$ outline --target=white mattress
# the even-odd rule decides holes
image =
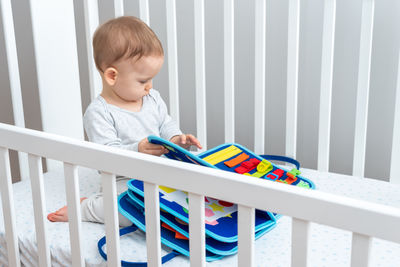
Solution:
[[[303,169],[303,175],[314,181],[318,190],[326,191],[388,205],[400,207],[400,186],[369,179],[354,178],[349,176],[334,174],[320,173],[311,170]],[[350,258],[351,233],[322,225],[312,224],[309,252],[309,266],[349,266]],[[27,266],[38,266],[36,254],[37,254],[30,186],[29,181],[14,184],[14,196],[17,213],[17,224],[22,263]],[[290,256],[291,218],[283,217],[279,220],[276,228],[256,241],[255,261],[257,266],[290,266]],[[53,223],[47,222],[47,228],[53,266],[71,266],[68,223]],[[105,266],[105,263],[97,251],[97,242],[104,234],[104,226],[100,224],[82,222],[84,254],[87,266]],[[52,172],[45,174],[45,186],[47,209],[49,213],[66,204],[65,197],[64,180],[62,172]],[[372,248],[372,257],[371,266],[400,266],[400,245],[374,238]],[[146,252],[144,234],[138,231],[121,239],[121,254],[124,260],[137,261],[146,261]],[[97,172],[89,169],[79,168],[81,197],[98,191],[100,180]],[[7,266],[3,220],[0,218],[0,266]],[[207,264],[209,266],[237,266],[237,255]],[[182,255],[168,262],[164,266],[189,266],[189,260]]]

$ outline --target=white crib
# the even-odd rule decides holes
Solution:
[[[91,54],[91,37],[102,16],[137,15],[152,26],[152,16],[165,16],[165,35],[159,33],[166,52],[166,65],[155,83],[169,102],[170,114],[186,129],[194,128],[187,120],[195,118],[196,134],[205,148],[217,142],[239,142],[236,133],[241,132],[242,140],[257,153],[262,154],[271,146],[266,143],[281,142],[267,139],[268,123],[266,77],[268,63],[266,52],[269,9],[275,2],[266,0],[244,1],[223,0],[219,3],[223,23],[221,45],[223,52],[223,90],[215,94],[222,97],[224,101],[214,102],[210,108],[206,79],[207,68],[214,68],[206,63],[206,52],[214,49],[207,44],[205,27],[207,15],[205,7],[212,2],[200,0],[178,2],[174,0],[104,1],[27,1],[30,5],[23,6],[9,0],[0,0],[2,44],[7,68],[6,78],[1,83],[2,102],[5,112],[12,110],[13,120],[3,119],[0,125],[0,181],[4,225],[0,237],[6,244],[6,254],[0,254],[1,264],[12,266],[28,265],[21,236],[20,221],[26,219],[15,206],[20,198],[32,193],[36,252],[34,264],[41,266],[91,266],[84,245],[88,239],[87,232],[91,226],[104,234],[103,226],[81,222],[79,203],[80,193],[79,174],[85,173],[89,181],[99,185],[97,169],[101,172],[101,180],[107,205],[105,205],[108,266],[120,266],[121,254],[124,258],[129,250],[121,248],[118,232],[117,202],[114,176],[118,174],[143,179],[146,202],[146,242],[148,266],[161,266],[160,224],[158,184],[189,192],[190,242],[190,266],[205,266],[204,195],[238,204],[238,220],[239,246],[238,255],[211,264],[229,266],[277,266],[277,261],[264,261],[274,232],[287,234],[288,243],[284,250],[290,251],[287,260],[283,255],[280,264],[296,266],[335,266],[349,263],[353,266],[400,266],[400,231],[396,228],[400,223],[400,170],[400,33],[388,41],[393,43],[392,63],[393,82],[381,86],[394,92],[392,116],[393,120],[392,142],[390,146],[390,183],[364,178],[366,169],[368,114],[370,103],[371,62],[374,54],[373,39],[383,38],[377,30],[386,30],[374,25],[374,15],[379,6],[382,15],[382,0],[359,0],[360,19],[357,72],[353,75],[356,82],[354,139],[352,175],[332,174],[331,144],[334,61],[337,6],[336,0],[326,0],[318,4],[323,12],[319,77],[318,141],[314,140],[316,152],[303,151],[305,144],[298,144],[298,108],[304,104],[299,97],[300,21],[304,2],[312,5],[312,1],[288,0],[283,7],[287,9],[287,52],[285,74],[286,95],[280,120],[285,122],[285,155],[293,157],[312,153],[317,155],[317,170],[302,169],[303,175],[316,183],[317,190],[307,190],[153,156],[111,148],[83,141],[82,112],[90,101],[100,92],[101,86]],[[249,50],[254,58],[253,99],[249,108],[239,107],[237,99],[247,94],[237,89],[235,51],[237,42],[235,17],[240,14],[239,4],[255,11],[251,22],[254,30],[254,46]],[[48,232],[54,233],[55,226],[47,221],[46,216],[49,211],[49,201],[60,201],[56,195],[65,188],[60,176],[65,176],[65,186],[69,215],[70,259],[63,261],[54,256],[56,243]],[[313,234],[315,224],[322,224],[317,233],[327,233],[327,225],[351,232],[351,240],[346,236],[350,250],[325,263],[314,249],[312,242],[323,237]],[[186,46],[178,46],[178,34],[186,25],[179,24],[179,12],[193,12],[194,54],[193,58],[194,74],[189,90],[181,86],[186,70],[178,66],[178,57],[190,57]],[[280,225],[261,240],[254,241],[255,208],[285,215]],[[18,151],[18,163],[21,182],[12,184],[9,150]],[[31,129],[32,108],[26,104],[32,102],[39,102],[41,131],[26,129],[25,122]],[[215,128],[220,125],[214,119],[215,106],[219,106],[225,128],[222,135]],[[375,251],[381,252],[387,247],[393,247],[393,257],[387,261],[377,258]],[[250,135],[241,129],[248,113],[253,123]],[[28,83],[37,84],[38,96],[20,89]],[[195,115],[181,116],[192,111],[187,91],[194,91]],[[31,38],[33,58],[32,63],[22,41]],[[16,31],[24,26],[32,29],[27,38]],[[167,263],[173,265],[189,264],[186,258]],[[46,159],[47,173],[42,172],[42,158]],[[32,78],[23,64],[34,69]],[[400,5],[392,0],[393,9],[399,11]],[[168,81],[168,91],[161,89],[164,81]],[[343,186],[333,186],[332,180]],[[395,19],[389,19],[389,23],[397,23]],[[186,94],[185,102],[179,98]],[[26,191],[29,181],[32,187]]]

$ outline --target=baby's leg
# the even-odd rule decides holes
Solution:
[[[54,222],[66,222],[68,221],[68,217],[67,206],[64,206],[55,212],[51,213],[49,213],[47,217],[49,221]],[[87,198],[85,197],[84,197],[80,199],[81,204],[83,200]]]
[[[100,192],[100,194],[93,195],[90,197],[82,201],[81,206],[82,221],[95,222],[100,223],[104,223],[104,207],[103,196]],[[119,217],[119,225],[124,227],[132,225],[132,222],[131,222],[125,217],[122,214],[118,213]]]
[[[98,193],[93,195],[88,198],[81,198],[81,213],[82,221],[95,222],[100,223],[104,223],[104,212],[103,197],[102,193]],[[48,220],[54,222],[68,222],[67,206],[65,206],[53,213],[47,215]],[[126,178],[117,178],[117,193],[118,195],[127,190],[126,182],[130,179]],[[119,217],[119,225],[123,227],[132,225],[132,223],[125,217],[122,214],[118,213]]]

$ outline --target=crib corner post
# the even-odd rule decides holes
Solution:
[[[0,146],[0,190],[2,202],[5,231],[6,240],[7,244],[8,262],[10,266],[20,266],[19,246],[18,244],[16,223],[15,216],[15,212],[13,194],[12,186],[11,181],[11,175],[9,155],[9,150]]]

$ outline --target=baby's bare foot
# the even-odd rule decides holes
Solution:
[[[51,213],[48,214],[47,219],[52,222],[66,222],[68,221],[68,217],[67,206],[64,206],[55,212]],[[84,197],[80,199],[80,202],[87,198],[85,197]]]

